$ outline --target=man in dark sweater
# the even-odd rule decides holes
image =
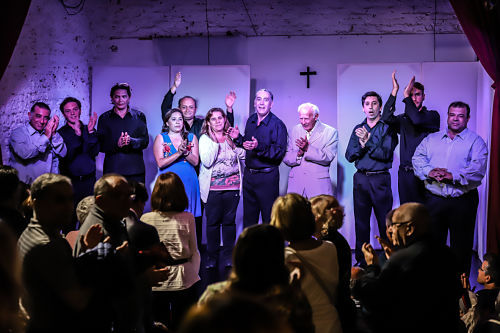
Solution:
[[[440,117],[438,111],[429,110],[422,104],[425,99],[424,86],[420,83],[415,81],[415,77],[412,78],[404,91],[404,97],[405,109],[404,113],[396,116],[394,114],[394,109],[389,109],[384,112],[381,119],[392,126],[400,136],[400,164],[398,172],[398,187],[400,202],[402,204],[408,202],[418,202],[423,203],[423,197],[425,190],[423,182],[414,175],[414,171],[412,165],[412,158],[416,148],[425,137],[430,133],[439,131],[440,125]],[[392,75],[393,86],[398,86],[394,71]]]
[[[369,241],[370,233],[370,217],[373,208],[377,220],[380,238],[386,238],[385,216],[392,208],[393,201],[389,169],[392,167],[393,155],[394,150],[398,143],[397,133],[388,124],[381,120],[382,99],[374,90],[364,94],[361,99],[363,111],[366,115],[365,120],[353,129],[345,154],[346,159],[350,162],[354,162],[357,170],[353,178],[353,192],[356,239],[355,257],[357,262],[364,266],[364,260],[361,248],[364,243]],[[398,87],[393,87],[392,92],[385,105],[385,110],[393,108]]]

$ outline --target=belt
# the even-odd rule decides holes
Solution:
[[[375,171],[368,171],[358,170],[359,173],[366,175],[372,175],[385,174],[389,172],[387,170]]]
[[[79,176],[72,176],[70,177],[72,181],[73,180],[82,181],[90,179],[95,178],[95,172],[94,172],[87,175]]]
[[[263,168],[257,169],[247,168],[247,170],[251,173],[268,173],[276,169],[278,167],[266,167],[268,168]]]
[[[412,166],[404,166],[400,165],[399,169],[400,167],[400,169],[405,171],[407,172],[412,171],[413,173],[414,169]]]

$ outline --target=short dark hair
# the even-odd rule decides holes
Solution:
[[[135,195],[135,196],[133,200],[135,202],[139,202],[144,203],[148,201],[149,197],[146,187],[144,183],[133,180],[132,180],[128,182],[131,188],[132,192],[132,194]]]
[[[365,99],[368,97],[377,97],[379,104],[382,105],[382,99],[380,95],[374,91],[368,91],[361,97],[362,105],[363,107]]]
[[[18,171],[14,168],[10,166],[4,165],[0,165],[0,202],[4,202],[13,197],[17,189],[18,189],[19,183]]]
[[[197,101],[194,97],[187,95],[179,99],[178,104],[179,109],[181,106],[182,99],[183,100],[188,98],[193,100],[195,105],[195,108],[197,108]]]
[[[166,173],[159,175],[156,181],[151,197],[151,208],[155,211],[166,212],[170,211],[181,212],[187,209],[189,204],[184,185],[182,181],[178,175],[172,172],[166,172]]]
[[[422,83],[418,82],[414,82],[414,83],[413,87],[421,91],[422,91],[423,94],[425,92],[424,87],[424,85]]]
[[[50,113],[51,109],[50,108],[46,103],[42,102],[38,102],[34,103],[30,110],[30,112],[34,112],[36,106],[37,107],[42,108],[48,110]]]
[[[264,91],[268,93],[270,96],[272,102],[273,100],[273,94],[270,90],[266,88],[264,88],[257,90],[257,92],[256,93],[260,91]]]
[[[64,112],[64,107],[67,103],[74,102],[77,104],[79,109],[81,110],[81,102],[77,99],[73,97],[66,97],[61,103],[59,107],[59,108],[62,113]]]
[[[44,197],[48,191],[50,187],[56,184],[62,183],[66,183],[72,186],[71,180],[67,177],[59,174],[49,173],[45,173],[35,179],[30,189],[31,195],[32,200],[36,199],[40,199]]]
[[[483,257],[483,261],[487,261],[488,265],[487,270],[486,268],[485,275],[490,275],[490,281],[496,285],[496,286],[500,286],[500,262],[497,254],[491,253],[486,253]]]
[[[129,97],[131,97],[131,89],[129,84],[127,83],[117,83],[111,88],[110,93],[110,95],[111,99],[116,91],[117,90],[121,90],[119,89],[126,90]]]
[[[470,115],[470,107],[467,103],[460,101],[455,101],[450,104],[448,108],[448,113],[451,107],[458,108],[465,108],[467,111],[467,116],[469,119]]]

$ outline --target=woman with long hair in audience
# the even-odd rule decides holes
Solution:
[[[351,248],[347,241],[338,230],[342,227],[345,215],[343,208],[335,197],[331,195],[322,194],[311,198],[310,200],[316,223],[316,229],[314,235],[317,239],[331,242],[336,246],[339,269],[339,276],[337,310],[340,317],[344,333],[349,332],[354,330],[356,313],[355,305],[350,294],[350,286],[352,259]]]
[[[234,294],[249,297],[259,302],[266,304],[272,308],[278,316],[283,316],[288,322],[295,332],[314,333],[311,308],[294,279],[290,286],[290,275],[284,261],[284,240],[279,230],[267,224],[261,224],[246,228],[240,235],[233,251],[233,268],[229,280],[209,285],[197,304],[205,304],[213,298],[223,295]]]
[[[289,246],[285,249],[285,259],[288,265],[300,267],[302,272],[300,281],[302,290],[305,294],[312,308],[315,333],[335,333],[342,332],[341,324],[336,306],[338,294],[339,270],[336,247],[330,242],[319,240],[313,237],[316,229],[316,224],[309,200],[295,193],[290,193],[284,196],[278,197],[273,206],[271,216],[271,224],[281,230],[285,239],[289,242]]]
[[[235,147],[232,138],[227,132],[230,126],[225,112],[219,108],[213,108],[208,111],[203,124],[199,143],[201,164],[199,178],[201,199],[205,204],[207,248],[208,258],[206,268],[216,268],[220,242],[221,226],[223,242],[221,261],[225,267],[231,267],[231,257],[236,235],[236,229],[235,220],[242,187],[242,170],[241,161],[245,155],[245,149]]]
[[[195,222],[193,214],[185,211],[188,206],[188,199],[182,182],[179,176],[171,171],[158,176],[151,197],[151,207],[153,211],[142,216],[141,220],[153,226],[157,229],[160,239],[173,259],[181,264],[169,266],[168,278],[158,286],[153,288],[153,314],[156,321],[160,321],[175,331],[180,321],[190,306],[196,302],[196,283],[200,280],[199,276],[200,256],[197,246],[195,229]]]
[[[164,123],[161,134],[157,135],[154,142],[153,149],[154,155],[158,168],[158,175],[168,172],[172,172],[178,175],[183,183],[188,200],[188,206],[187,210],[196,217],[201,216],[200,189],[197,175],[194,167],[198,165],[199,159],[198,140],[193,134],[186,131],[184,125],[184,117],[180,109],[175,108],[168,111],[163,118]],[[196,235],[201,237],[201,233]]]

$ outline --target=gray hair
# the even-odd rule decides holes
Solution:
[[[298,112],[300,112],[300,110],[304,108],[313,111],[314,115],[319,115],[319,109],[315,104],[309,103],[304,103],[298,106]]]
[[[95,197],[92,195],[84,198],[79,202],[76,208],[76,213],[78,221],[82,224],[86,221],[85,220],[89,213],[91,208],[95,205]]]
[[[31,193],[31,199],[39,199],[43,197],[47,193],[49,188],[55,184],[64,183],[72,185],[71,180],[67,177],[59,174],[49,173],[45,173],[35,179],[35,180],[32,184],[30,189]]]
[[[259,89],[256,93],[256,94],[260,91],[262,91],[267,92],[270,96],[272,102],[273,100],[273,95],[271,91],[265,88],[263,88]]]

